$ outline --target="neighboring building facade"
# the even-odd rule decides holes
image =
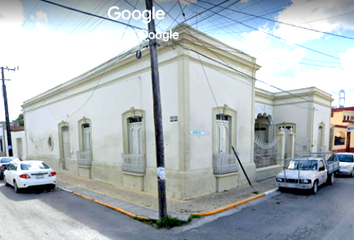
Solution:
[[[27,156],[26,147],[26,140],[24,127],[16,127],[16,129],[11,128],[11,135],[13,150],[13,156],[16,157],[17,157],[23,160],[26,160],[26,154]]]
[[[26,147],[25,138],[25,133],[24,128],[23,126],[19,126],[13,123],[12,122],[10,126],[11,134],[11,139],[12,143],[13,155],[17,157],[21,157],[21,159],[25,158],[26,154],[25,145]],[[0,122],[0,156],[8,156],[7,132],[6,129],[6,122]]]
[[[257,88],[255,96],[255,110],[254,114],[255,124],[255,162],[257,167],[257,171],[261,172],[268,171],[266,175],[258,174],[257,179],[261,179],[264,176],[269,176],[271,171],[279,171],[282,167],[279,163],[279,135],[280,128],[284,128],[285,138],[285,147],[282,158],[290,158],[296,156],[307,155],[311,152],[321,152],[329,150],[329,138],[331,106],[332,99],[331,95],[315,87],[308,87],[310,88],[299,89],[282,92],[273,93]],[[293,146],[291,139],[294,134]]]
[[[354,107],[343,107],[341,108],[333,108],[331,115],[331,150],[339,152],[354,152]]]

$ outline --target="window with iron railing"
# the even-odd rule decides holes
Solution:
[[[233,173],[238,171],[238,164],[235,156],[232,152],[233,138],[233,129],[236,129],[235,123],[236,113],[229,108],[225,108],[219,109],[214,109],[214,121],[215,127],[214,136],[214,142],[213,167],[213,171],[215,175],[219,175]]]
[[[140,110],[131,109],[133,110],[127,112],[123,114],[124,128],[123,132],[124,144],[124,152],[122,155],[122,171],[125,172],[140,174],[144,174],[146,170],[146,166],[145,149],[145,133],[143,112]]]

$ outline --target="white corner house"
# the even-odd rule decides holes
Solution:
[[[258,143],[267,142],[277,134],[276,128],[281,125],[295,127],[297,136],[306,137],[315,136],[322,122],[325,129],[329,126],[330,110],[327,118],[327,104],[331,102],[329,95],[315,88],[295,90],[294,95],[305,95],[313,100],[302,104],[314,110],[307,110],[308,116],[294,116],[293,104],[300,104],[298,99],[289,97],[284,93],[271,93],[255,88],[255,75],[260,66],[256,64],[256,59],[200,32],[193,28],[183,24],[172,30],[179,32],[179,40],[172,42],[160,42],[158,51],[165,151],[166,185],[167,196],[178,199],[189,199],[238,187],[247,183],[231,149],[233,145],[251,181],[272,176],[279,165],[256,167],[254,155],[255,135],[256,131]],[[24,111],[27,159],[42,159],[49,163],[52,168],[84,177],[104,181],[132,189],[153,193],[157,193],[157,183],[151,78],[149,48],[143,48],[141,58],[137,58],[135,54],[124,53],[77,77],[24,102]],[[255,127],[262,117],[271,122],[267,128],[274,132],[266,138]],[[326,143],[327,129],[322,133]],[[310,128],[314,130],[310,135],[306,135]],[[307,128],[308,123],[313,123],[313,127]],[[315,145],[318,138],[311,138]],[[257,178],[257,171],[261,176]]]

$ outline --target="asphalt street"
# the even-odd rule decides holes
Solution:
[[[287,191],[254,206],[249,207],[229,216],[220,218],[197,228],[186,231],[179,235],[180,239],[251,239],[291,240],[320,239],[332,240],[336,239],[345,240],[354,240],[354,178],[349,178],[341,177],[335,179],[334,185],[320,187],[317,195],[310,195],[306,192],[300,191]]]
[[[167,231],[157,230],[149,225],[142,223],[131,218],[95,203],[76,196],[72,194],[59,190],[48,192],[44,192],[39,189],[16,194],[12,187],[6,187],[1,179],[0,184],[0,240],[6,240],[23,239],[30,240],[53,239],[70,239],[78,240],[83,239],[87,240],[92,239],[98,240],[115,239],[176,239],[178,238]]]
[[[354,239],[354,178],[337,178],[333,186],[322,186],[316,195],[309,195],[305,192],[284,192],[271,198],[260,199],[258,204],[253,203],[240,209],[235,209],[220,215],[196,219],[190,224],[184,227],[176,228],[171,231],[159,230],[102,206],[86,200],[69,193],[59,190],[48,192],[37,190],[27,191],[19,194],[15,194],[12,187],[5,187],[2,181],[0,181],[0,239],[76,239],[184,239],[188,240],[197,239],[287,239],[291,240],[300,239],[324,239],[328,240],[337,239],[343,240],[348,239]]]

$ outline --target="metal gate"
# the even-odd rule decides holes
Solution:
[[[310,153],[309,144],[310,140],[311,139],[307,138],[303,140],[302,141],[297,139],[295,141],[295,151],[294,153],[295,157],[306,156],[308,156]]]
[[[256,137],[254,141],[254,161],[256,165],[256,168],[260,168],[275,165],[277,164],[277,145],[280,139],[279,137],[274,138],[273,140],[267,143],[263,142],[263,141]]]

